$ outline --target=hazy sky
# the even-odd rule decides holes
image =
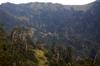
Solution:
[[[58,3],[66,5],[82,5],[90,3],[96,0],[0,0],[0,5],[2,3],[9,2],[18,4],[21,3],[34,2],[47,2]]]

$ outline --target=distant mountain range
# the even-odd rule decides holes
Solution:
[[[87,5],[75,6],[64,5],[48,3],[41,3],[35,2],[37,3],[18,4],[9,3],[5,3],[1,5],[0,6],[0,23],[3,24],[6,30],[10,30],[16,26],[32,27],[36,29],[37,31],[37,35],[36,33],[35,37],[37,36],[49,44],[51,42],[49,41],[54,41],[56,43],[61,44],[66,44],[72,46],[78,47],[78,49],[82,48],[83,44],[84,45],[91,47],[96,47],[100,46],[100,2],[95,2]]]

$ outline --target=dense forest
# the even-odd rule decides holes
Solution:
[[[56,45],[55,43],[50,47],[47,46],[44,41],[39,40],[35,43],[31,40],[32,36],[32,33],[30,29],[28,28],[29,29],[23,28],[19,28],[17,27],[13,29],[10,33],[5,32],[3,28],[4,27],[0,27],[0,66],[99,66],[100,64],[100,52],[96,52],[95,48],[90,51],[89,54],[82,55],[78,55],[76,51],[73,47],[71,47],[60,45]],[[88,49],[84,49],[87,50],[88,52]]]
[[[36,3],[18,4],[8,3],[4,3],[0,5],[0,66],[100,66],[100,2],[98,1],[85,5],[76,6],[74,5],[66,5],[47,3],[42,3],[34,2]]]

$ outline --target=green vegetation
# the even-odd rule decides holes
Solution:
[[[56,4],[48,3],[39,3],[35,2],[37,3],[18,4],[9,3],[5,3],[0,5],[0,66],[100,66],[100,2],[96,2],[89,4],[86,6],[81,5],[79,6],[72,6]]]
[[[45,46],[45,43],[42,42],[42,39],[41,41],[37,41],[36,44],[32,43],[31,37],[27,34],[27,30],[25,30],[21,28],[14,28],[11,33],[9,33],[5,32],[3,28],[1,26],[0,28],[0,66],[99,66],[100,64],[100,58],[96,51],[95,50],[91,50],[90,54],[86,57],[82,57],[77,54],[75,54],[75,52],[74,48],[70,47],[63,46],[61,45],[59,46],[54,44],[50,47]]]

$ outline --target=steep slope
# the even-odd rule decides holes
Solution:
[[[100,4],[99,2],[95,2],[93,3],[87,5],[89,6],[72,6],[56,4],[48,3],[37,3],[19,4],[5,3],[1,5],[0,6],[0,20],[4,25],[6,29],[11,29],[16,26],[32,27],[36,29],[37,30],[37,34],[36,35],[37,39],[43,40],[49,44],[53,43],[69,45],[71,46],[78,47],[78,49],[82,48],[84,44],[85,45],[89,47],[98,47],[100,42],[100,9]],[[83,9],[80,9],[80,7],[83,7]],[[89,8],[84,8],[87,7]]]

